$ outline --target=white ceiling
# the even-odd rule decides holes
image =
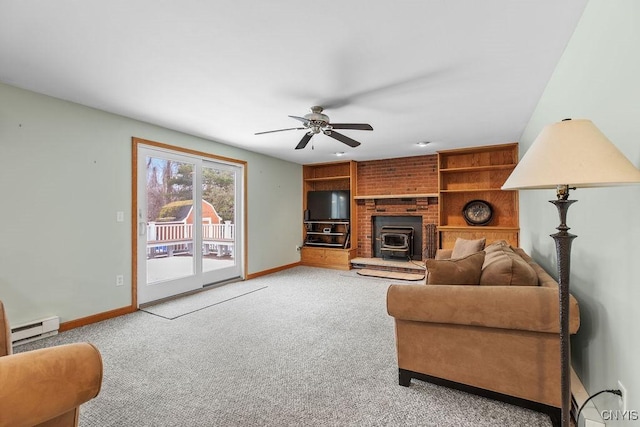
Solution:
[[[346,159],[365,160],[416,155],[457,147],[518,141],[578,21],[587,0],[394,0],[326,0],[321,2],[237,0],[144,0],[44,1],[0,0],[0,81],[23,88],[298,163],[336,161],[335,152],[343,151]],[[326,136],[315,135],[305,150],[293,150],[305,132],[301,130],[258,135],[254,132],[300,126],[286,115],[304,116],[312,105],[335,105],[325,110],[333,122],[370,123],[375,131],[343,130],[344,134],[363,143],[354,149]],[[419,141],[433,141],[424,149],[415,145]]]

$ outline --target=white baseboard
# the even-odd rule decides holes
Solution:
[[[584,387],[580,379],[571,367],[571,379],[572,401],[572,405],[571,412],[574,420],[579,409],[589,397],[589,394]],[[606,424],[597,408],[591,400],[583,409],[577,422],[576,427],[606,427]]]

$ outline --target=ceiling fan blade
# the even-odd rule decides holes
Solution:
[[[327,132],[323,132],[328,136],[331,137],[347,145],[354,148],[360,145],[361,145],[361,143],[335,131],[325,131]]]
[[[311,133],[306,133],[295,148],[296,150],[300,149],[304,149],[312,137],[314,135]]]
[[[256,135],[265,134],[269,133],[285,131],[294,130],[300,130],[307,129],[303,127],[299,127],[297,128],[290,128],[275,130],[260,132],[253,134]]]
[[[300,121],[306,125],[309,124],[309,120],[303,117],[289,115],[288,117],[295,119]]]
[[[335,124],[330,122],[330,126],[334,129],[344,129],[365,130],[372,131],[373,129],[371,125],[367,124],[342,123]]]

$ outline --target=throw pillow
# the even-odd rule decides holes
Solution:
[[[426,260],[427,273],[427,284],[434,285],[479,285],[485,253],[481,251],[462,258],[441,260],[429,259]]]
[[[505,240],[498,240],[486,245],[484,249],[487,254],[494,251],[498,250],[502,250],[505,247],[510,247],[509,243]]]
[[[461,258],[483,250],[485,246],[486,239],[484,238],[479,239],[475,240],[469,240],[460,238],[456,238],[451,256],[451,259]]]
[[[487,247],[483,265],[479,284],[484,285],[507,286],[538,286],[538,278],[536,272],[526,261],[513,251],[508,244],[505,242],[498,244],[493,244]]]

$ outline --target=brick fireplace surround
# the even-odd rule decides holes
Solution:
[[[437,154],[421,156],[358,162],[357,167],[357,185],[356,216],[358,223],[358,244],[357,257],[373,258],[373,242],[372,217],[377,215],[392,216],[421,216],[423,231],[426,224],[438,224],[438,197],[414,197],[410,195],[438,194]],[[427,235],[422,240],[422,254],[426,249]],[[372,196],[395,196],[401,196],[392,198],[372,198]]]

